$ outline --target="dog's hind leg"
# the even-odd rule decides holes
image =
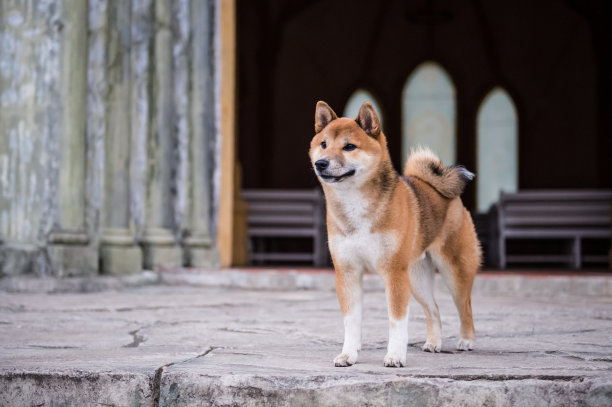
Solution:
[[[435,250],[431,251],[433,262],[443,277],[453,297],[460,319],[460,325],[459,340],[457,344],[457,350],[473,350],[475,339],[475,333],[471,303],[471,293],[474,279],[480,265],[480,248],[472,224],[471,219],[466,217],[461,227],[447,238],[445,242]]]
[[[471,301],[471,292],[473,280],[469,275],[443,259],[439,259],[435,262],[451,293],[460,318],[460,326],[459,339],[457,346],[457,350],[469,350],[473,349],[475,338],[475,332],[472,314]]]
[[[420,303],[424,310],[426,318],[427,328],[427,339],[422,349],[429,352],[441,352],[441,323],[439,310],[434,298],[434,275],[435,271],[429,254],[424,254],[421,259],[417,260],[410,268],[410,275],[412,295]]]

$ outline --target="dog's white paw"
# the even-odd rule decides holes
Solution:
[[[387,367],[404,367],[406,364],[406,355],[402,356],[394,352],[388,352],[384,359],[384,366]]]
[[[345,367],[350,366],[356,363],[358,357],[358,353],[356,352],[350,352],[346,353],[342,353],[335,357],[334,361],[334,365],[337,367]]]
[[[441,340],[437,340],[439,341],[435,342],[426,341],[424,345],[422,346],[422,350],[426,352],[437,353],[441,352]]]
[[[456,348],[460,351],[465,351],[472,350],[474,346],[474,342],[473,340],[461,338],[458,342]]]

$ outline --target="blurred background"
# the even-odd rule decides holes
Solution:
[[[610,88],[610,3],[605,1],[482,1],[478,0],[364,1],[238,1],[239,93],[239,156],[244,168],[250,168],[243,176],[244,187],[286,188],[315,186],[305,151],[312,132],[315,101],[324,99],[338,114],[354,116],[361,101],[374,100],[382,118],[392,157],[398,170],[402,167],[409,145],[424,142],[441,154],[447,164],[460,163],[480,173],[488,172],[495,161],[513,174],[502,182],[511,189],[556,188],[592,188],[612,186],[610,99],[607,92]],[[479,199],[474,184],[463,198],[468,208],[487,211],[491,197],[484,193]],[[488,140],[484,133],[502,124],[509,140]],[[503,159],[487,162],[482,153]],[[479,163],[490,168],[477,168]]]
[[[410,148],[420,144],[430,146],[448,165],[461,164],[478,174],[462,197],[475,218],[489,267],[499,265],[499,224],[496,207],[501,191],[591,189],[612,188],[612,131],[610,121],[611,59],[610,3],[605,1],[489,1],[474,0],[366,1],[238,1],[239,87],[239,158],[244,170],[243,188],[314,188],[317,184],[306,155],[311,134],[315,101],[324,99],[340,115],[354,117],[363,101],[372,101],[382,119],[394,165],[401,172]],[[595,215],[596,209],[581,208],[575,197],[543,197],[530,205],[562,206],[558,223],[572,221],[572,225],[558,225],[558,229],[581,228],[588,219],[571,221],[571,216]],[[541,232],[536,254],[564,253],[572,239],[557,238],[547,230]],[[609,248],[609,240],[586,239],[595,252],[606,255]],[[565,258],[536,256],[521,259],[529,263],[565,263]],[[609,230],[610,201],[604,203],[599,213],[601,226]],[[518,252],[527,253],[537,243],[531,238],[525,242],[511,241]],[[524,216],[542,216],[536,207]],[[516,225],[541,231],[543,225]],[[608,258],[599,256],[600,267]],[[575,213],[566,212],[575,203]]]
[[[400,172],[411,147],[428,144],[448,165],[461,164],[478,174],[462,197],[473,216],[485,253],[485,268],[605,269],[609,268],[612,191],[612,75],[612,15],[610,1],[401,0],[361,1],[335,0],[0,0],[0,275],[78,276],[138,274],[142,269],[203,268],[238,266],[329,267],[323,197],[307,157],[316,101],[325,100],[339,115],[354,117],[363,101],[371,101],[379,114],[395,167]]]

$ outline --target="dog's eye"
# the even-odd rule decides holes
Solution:
[[[326,142],[324,141],[322,142],[321,143],[321,148],[324,149],[326,148]]]
[[[346,144],[343,148],[344,151],[352,151],[356,149],[358,147],[354,145],[349,143],[350,144]]]

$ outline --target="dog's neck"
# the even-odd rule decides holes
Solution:
[[[337,228],[345,234],[349,234],[356,229],[363,227],[369,227],[377,221],[379,217],[383,216],[382,208],[386,208],[388,203],[392,198],[399,181],[399,176],[393,168],[390,160],[387,155],[380,163],[376,171],[366,180],[358,185],[354,184],[337,185],[333,184],[323,186],[326,199],[328,215],[328,222],[333,222]]]

